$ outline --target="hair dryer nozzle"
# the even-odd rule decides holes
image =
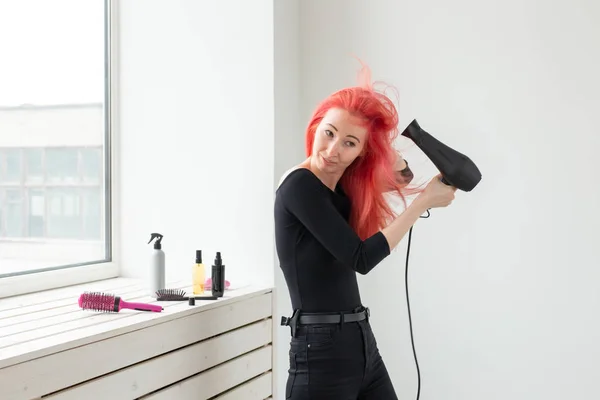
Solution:
[[[435,138],[430,134],[421,128],[415,118],[403,132],[402,135],[412,140],[434,164],[443,176],[445,183],[453,186],[460,190],[468,192],[475,188],[480,181],[482,177],[481,173],[473,161],[465,155],[449,147]]]

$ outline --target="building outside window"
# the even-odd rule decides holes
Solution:
[[[103,234],[102,218],[103,176],[103,148],[100,142],[97,146],[88,147],[0,148],[0,221],[0,237],[25,238],[42,240],[47,238],[60,239],[83,239],[101,241]],[[101,105],[93,106],[101,114]]]

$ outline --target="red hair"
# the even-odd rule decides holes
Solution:
[[[305,144],[307,156],[311,157],[316,130],[329,108],[341,108],[358,117],[367,129],[367,139],[362,153],[345,171],[340,181],[340,185],[351,201],[350,225],[363,240],[385,227],[391,218],[396,216],[385,197],[385,192],[392,192],[400,196],[404,202],[403,185],[396,181],[395,166],[398,155],[393,143],[398,136],[398,112],[392,101],[386,95],[375,91],[370,81],[370,69],[364,65],[359,74],[359,86],[346,88],[333,93],[318,105],[307,127]]]

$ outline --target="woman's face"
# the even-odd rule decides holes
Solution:
[[[316,129],[312,152],[318,167],[322,171],[328,173],[342,173],[362,152],[366,144],[367,136],[367,129],[359,124],[359,119],[342,109],[332,108],[325,115],[321,122]]]

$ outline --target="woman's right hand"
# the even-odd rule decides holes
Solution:
[[[446,207],[451,204],[455,197],[456,187],[444,184],[441,180],[443,175],[439,174],[431,180],[421,194],[421,196],[427,208],[437,208]]]

